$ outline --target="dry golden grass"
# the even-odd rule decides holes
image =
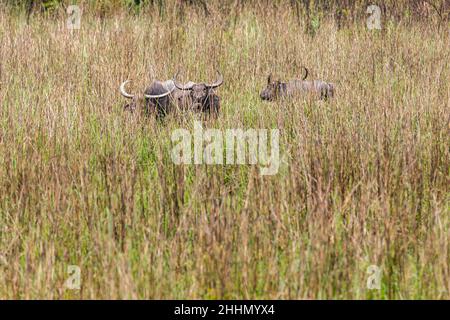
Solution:
[[[315,36],[305,34],[294,13],[287,9],[266,11],[247,7],[227,15],[212,11],[214,18],[205,23],[201,12],[186,9],[184,20],[169,8],[163,20],[155,12],[134,16],[120,11],[102,20],[84,11],[80,30],[66,30],[64,13],[51,18],[33,17],[27,26],[25,17],[0,9],[0,298],[263,298],[450,299],[450,264],[449,173],[450,39],[447,25],[438,32],[435,23],[384,23],[381,31],[370,32],[363,21],[338,30],[333,20],[323,17]],[[170,136],[175,127],[192,128],[193,119],[168,118],[164,123],[123,112],[124,99],[118,93],[118,84],[128,78],[133,79],[132,91],[139,92],[154,78],[169,79],[179,67],[187,80],[212,80],[215,67],[222,69],[226,82],[218,91],[223,101],[221,117],[204,125],[219,128],[278,128],[281,132],[280,144],[287,160],[278,175],[262,177],[255,166],[177,166],[172,163]],[[299,77],[302,63],[310,68],[314,77],[337,83],[337,97],[328,103],[305,99],[275,104],[262,103],[258,95],[271,71],[282,79]],[[382,290],[367,290],[367,266],[376,265],[382,269]],[[78,265],[81,270],[81,290],[65,289],[68,265]]]

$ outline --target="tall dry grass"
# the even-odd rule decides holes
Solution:
[[[382,31],[369,31],[363,22],[338,29],[333,19],[321,18],[315,35],[306,34],[304,22],[289,8],[262,9],[249,6],[228,14],[217,12],[206,22],[201,11],[187,8],[182,17],[173,9],[162,19],[156,11],[134,16],[120,11],[104,20],[84,11],[80,30],[68,31],[64,14],[48,18],[34,16],[27,25],[26,16],[0,9],[0,298],[350,298],[435,299],[450,298],[449,161],[450,50],[448,29],[438,29],[435,23],[404,24],[384,21]],[[168,79],[180,68],[185,80],[212,80],[216,66],[223,71],[226,82],[218,91],[222,98],[222,111],[218,120],[205,123],[205,127],[228,128],[279,128],[285,162],[277,175],[263,178],[254,166],[175,166],[170,159],[170,133],[177,128],[192,128],[194,116],[187,119],[170,117],[164,122],[122,112],[124,100],[118,93],[118,85],[126,78],[134,79],[132,90],[140,93],[153,78]],[[335,82],[338,96],[329,103],[305,99],[275,104],[262,103],[258,95],[271,71],[282,79],[297,77],[303,64],[310,68],[313,77]],[[367,266],[376,265],[382,269],[382,290],[367,290]],[[68,265],[78,265],[81,270],[81,290],[65,289]]]

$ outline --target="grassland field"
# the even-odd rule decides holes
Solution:
[[[226,14],[212,9],[207,19],[202,11],[187,7],[182,16],[170,6],[163,17],[149,10],[137,15],[120,10],[103,18],[86,10],[82,13],[79,30],[68,30],[65,11],[50,16],[17,14],[0,5],[0,299],[98,299],[450,299],[450,65],[450,25],[424,21],[410,23],[382,20],[382,30],[369,30],[364,19],[341,27],[330,17],[320,15],[312,31],[306,32],[305,19],[288,8],[262,10],[257,6],[246,6]],[[277,175],[261,176],[256,165],[175,165],[171,159],[171,133],[180,127],[191,130],[197,115],[169,116],[163,121],[122,110],[126,101],[118,92],[119,83],[132,78],[129,90],[140,95],[153,79],[169,80],[178,69],[182,81],[214,81],[216,67],[224,74],[224,84],[217,90],[222,102],[220,117],[203,122],[205,128],[279,129],[283,163]],[[270,103],[260,101],[259,92],[264,88],[269,72],[283,81],[301,76],[301,65],[309,67],[310,78],[335,82],[337,95],[327,102],[307,97]],[[68,289],[69,266],[77,266],[80,273],[80,289]],[[368,289],[369,265],[380,269],[380,289]]]

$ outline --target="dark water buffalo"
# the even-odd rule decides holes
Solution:
[[[144,111],[145,114],[148,114],[156,112],[159,114],[168,109],[172,101],[171,95],[177,90],[172,80],[168,80],[163,82],[159,81],[154,81],[150,86],[145,89],[143,96],[128,94],[125,87],[131,80],[127,80],[120,85],[120,93],[126,98],[131,99],[130,103],[126,104],[124,107],[125,110],[133,112],[137,110]]]
[[[156,113],[157,116],[162,117],[171,112],[181,112],[188,111],[201,112],[205,114],[211,114],[217,116],[220,109],[220,99],[214,90],[218,87],[223,84],[223,76],[218,71],[218,78],[213,84],[201,83],[196,83],[191,81],[185,84],[180,84],[176,79],[178,74],[171,80],[163,81],[154,81],[150,86],[146,88],[142,97],[127,93],[125,87],[129,80],[122,83],[120,87],[120,91],[123,96],[132,100],[124,108],[133,112],[137,109],[144,110],[145,114],[151,114]]]
[[[261,92],[260,96],[262,100],[273,101],[279,98],[284,97],[289,97],[297,95],[312,94],[317,96],[321,99],[326,99],[330,98],[334,96],[335,87],[333,83],[330,83],[319,80],[310,81],[306,81],[308,74],[308,69],[305,67],[303,67],[305,74],[302,79],[295,79],[288,82],[275,81],[272,79],[272,75],[269,75],[267,85],[265,89]]]
[[[180,84],[177,80],[178,72],[174,77],[173,81],[176,88],[182,92],[182,99],[178,103],[178,105],[184,105],[185,108],[187,103],[188,107],[198,112],[201,112],[216,115],[219,113],[220,107],[220,100],[219,96],[215,93],[215,89],[223,84],[223,77],[219,71],[217,71],[218,76],[215,82],[211,83],[196,83],[191,81],[185,84]]]

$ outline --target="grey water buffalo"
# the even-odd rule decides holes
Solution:
[[[224,83],[222,75],[218,71],[218,78],[213,84],[203,83],[197,83],[190,81],[186,84],[182,84],[177,81],[178,72],[173,79],[162,82],[160,81],[154,81],[150,86],[145,89],[143,96],[132,95],[126,92],[125,87],[129,80],[122,83],[120,87],[120,92],[124,97],[133,100],[123,108],[133,112],[137,109],[144,110],[146,115],[156,113],[157,117],[162,117],[172,112],[179,112],[188,111],[201,112],[205,114],[217,116],[220,108],[220,99],[214,90]]]
[[[325,100],[334,96],[335,87],[333,83],[326,82],[321,80],[306,81],[308,74],[308,68],[303,67],[305,73],[302,79],[295,79],[288,82],[274,81],[271,74],[269,76],[266,88],[261,92],[260,96],[262,100],[271,101],[284,97],[291,97],[297,95],[311,94]]]

